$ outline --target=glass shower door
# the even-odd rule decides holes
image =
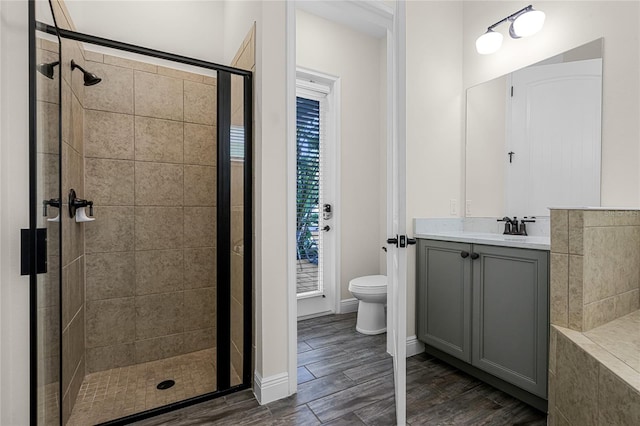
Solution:
[[[250,146],[247,142],[251,130],[247,124],[245,91],[246,77],[230,74],[230,107],[229,150],[222,150],[228,158],[228,170],[230,178],[230,198],[229,202],[231,219],[230,224],[230,321],[230,386],[236,386],[243,383],[243,377],[250,367],[245,362],[245,346],[250,347],[251,342],[247,335],[247,323],[251,320],[244,315],[251,310],[245,306],[250,302],[251,293],[246,290],[252,287],[244,281],[251,276],[250,263],[246,254],[250,253],[251,223],[250,216],[244,212],[251,212]]]
[[[61,24],[59,40],[50,19],[42,19],[43,41],[38,40],[38,85],[37,114],[37,158],[30,167],[38,173],[37,214],[33,227],[46,228],[49,234],[49,275],[33,275],[32,293],[38,296],[37,312],[32,316],[37,324],[37,384],[32,386],[39,424],[78,425],[133,421],[150,415],[150,411],[172,409],[251,387],[251,245],[252,236],[251,97],[251,72],[134,46],[124,50],[118,42],[73,32]],[[88,203],[84,211],[72,214],[68,204]],[[71,190],[79,200],[70,203]]]
[[[37,274],[32,274],[32,301],[36,304],[35,336],[32,336],[32,343],[37,348],[32,372],[35,376],[36,386],[36,400],[32,402],[32,411],[36,410],[36,420],[38,425],[58,425],[60,421],[61,396],[60,391],[61,368],[60,347],[61,292],[60,243],[61,230],[60,175],[60,63],[59,43],[56,37],[37,31],[35,35],[34,58],[32,81],[35,86],[31,96],[35,95],[35,116],[31,123],[35,125],[35,152],[31,159],[32,177],[32,189],[35,193],[35,203],[32,202],[31,213],[35,218],[37,244],[46,243],[46,251],[37,249],[38,257],[46,257],[46,265],[38,258]]]

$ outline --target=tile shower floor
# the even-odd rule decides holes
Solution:
[[[165,405],[192,397],[216,391],[216,349],[208,349],[179,356],[93,373],[86,375],[80,389],[68,426],[83,426],[92,425]],[[168,379],[175,380],[175,385],[169,389],[157,390],[157,384]],[[232,370],[231,383],[241,383],[236,372]]]

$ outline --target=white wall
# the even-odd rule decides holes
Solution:
[[[194,58],[220,63],[224,60],[224,1],[175,0],[171,1],[107,1],[67,0],[65,2],[78,31],[89,34]],[[233,45],[239,46],[244,36]],[[247,33],[249,28],[246,28],[243,34]]]
[[[341,83],[341,144],[339,152],[341,169],[339,186],[340,196],[341,238],[340,243],[341,263],[341,299],[347,299],[353,297],[348,290],[349,281],[357,276],[379,274],[380,270],[379,259],[382,244],[380,240],[380,144],[386,141],[385,134],[380,132],[380,86],[385,82],[380,75],[380,40],[326,19],[298,10],[296,14],[296,58],[298,66],[340,77]]]
[[[255,317],[254,330],[255,374],[266,387],[257,395],[262,402],[288,395],[289,387],[287,381],[288,358],[287,287],[287,230],[286,215],[282,213],[287,202],[287,188],[286,75],[286,6],[285,2],[234,1],[226,3],[225,12],[225,55],[231,58],[255,20],[256,22],[256,72],[254,76],[254,118],[255,122],[254,149],[254,249]]]
[[[450,215],[449,207],[450,199],[456,199],[460,207],[463,114],[462,65],[462,2],[429,1],[425,2],[407,2],[406,8],[407,90],[407,220],[408,233],[413,234],[413,217],[446,217]],[[407,336],[415,335],[415,246],[410,246],[408,255],[407,292]]]
[[[379,150],[379,162],[378,166],[379,174],[378,183],[380,192],[378,210],[379,208],[379,217],[378,240],[380,248],[379,253],[379,262],[380,274],[386,275],[387,269],[387,265],[386,252],[382,250],[382,246],[386,246],[387,232],[387,145],[386,141],[387,131],[387,77],[387,41],[385,37],[379,41],[379,43],[380,102],[379,121],[379,133],[381,140]]]
[[[258,42],[256,80],[256,141],[255,192],[256,196],[255,215],[256,237],[255,241],[256,293],[256,321],[260,323],[260,328],[256,330],[256,370],[264,377],[275,376],[287,371],[287,251],[287,231],[286,216],[282,211],[287,204],[286,189],[287,183],[286,80],[286,59],[284,47],[286,43],[285,18],[285,2],[263,2],[261,18],[258,22],[256,35]]]
[[[224,13],[223,22],[223,36],[224,42],[222,56],[224,64],[229,64],[233,60],[238,48],[245,38],[253,23],[259,20],[262,9],[259,1],[220,1],[225,5],[223,9]]]
[[[27,1],[0,1],[0,105],[0,301],[0,424],[10,426],[27,425],[29,421],[29,278],[20,276],[20,228],[28,228],[28,131],[28,54]]]

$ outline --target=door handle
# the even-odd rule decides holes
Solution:
[[[416,243],[416,239],[414,238],[408,238],[407,236],[407,245],[415,245]]]
[[[469,257],[469,252],[465,251],[461,251],[460,254],[460,255],[462,258],[466,258]]]
[[[472,253],[471,255],[471,259],[474,260],[478,259],[481,256],[477,253]]]
[[[398,238],[396,237],[394,238],[389,238],[386,240],[387,244],[392,244],[396,246],[397,248],[398,244]]]

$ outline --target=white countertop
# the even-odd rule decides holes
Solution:
[[[492,233],[471,232],[450,230],[452,231],[444,231],[421,233],[416,233],[415,238],[427,239],[445,241],[460,242],[519,248],[543,250],[550,250],[550,237],[546,236],[529,236],[507,235]]]

